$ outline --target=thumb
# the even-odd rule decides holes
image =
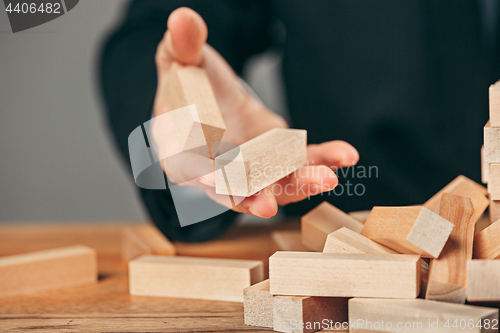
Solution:
[[[202,17],[196,12],[190,8],[182,7],[173,11],[170,15],[167,22],[168,30],[166,34],[165,46],[167,52],[172,59],[186,65],[197,65],[201,62],[203,45],[206,43],[208,32],[206,24]]]

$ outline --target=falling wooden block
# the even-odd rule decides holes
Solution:
[[[490,198],[489,215],[490,219],[490,223],[493,223],[500,219],[500,200],[491,200]]]
[[[467,300],[470,302],[500,302],[500,260],[468,260],[467,265]]]
[[[323,249],[328,235],[333,232],[343,227],[346,227],[356,232],[360,232],[364,225],[359,221],[352,217],[325,201],[316,207],[301,218],[301,227],[302,243],[308,248],[314,251],[322,251]]]
[[[360,211],[350,212],[347,214],[359,221],[363,223],[367,220],[371,212],[371,210],[363,210],[365,211]]]
[[[489,111],[491,126],[500,127],[500,81],[497,81],[497,82],[489,87]]]
[[[97,257],[94,249],[80,245],[15,255],[8,256],[0,258],[0,298],[47,290],[93,283],[97,281]]]
[[[487,197],[488,193],[487,189],[479,184],[462,175],[461,175],[456,178],[440,191],[426,202],[423,206],[438,214],[439,212],[439,204],[443,193],[452,194],[471,198],[477,201],[473,201],[475,206],[474,221],[477,222],[485,211],[489,204],[489,201]]]
[[[295,332],[304,333],[312,332],[331,327],[335,327],[335,323],[342,323],[348,320],[348,298],[336,297],[318,297],[296,296],[273,296],[273,330],[278,332],[295,333]]]
[[[307,132],[304,130],[275,128],[266,132],[215,158],[216,193],[221,194],[248,197],[292,173],[304,165],[306,161]]]
[[[464,304],[467,297],[466,292],[466,282],[467,260],[472,258],[472,248],[474,236],[474,223],[473,219],[474,209],[471,198],[444,193],[442,196],[440,207],[440,216],[451,222],[455,225],[445,246],[438,259],[432,259],[430,263],[428,282],[427,286],[426,299]]]
[[[349,302],[349,322],[351,323],[350,332],[365,332],[369,330],[380,332],[419,332],[428,333],[433,332],[437,333],[454,332],[497,332],[499,328],[493,329],[494,326],[498,327],[498,309],[482,307],[416,299],[407,300],[395,299],[383,299],[351,298]],[[467,326],[469,322],[473,323],[472,327]]]
[[[374,207],[368,219],[365,224],[361,234],[400,253],[411,254],[418,254],[424,257],[428,257],[437,258],[441,252],[452,230],[454,225],[437,214],[424,207],[413,206],[409,207]]]
[[[305,252],[310,251],[301,243],[301,232],[298,230],[280,230],[278,231],[272,231],[271,236],[272,240],[276,243],[278,250],[283,251],[294,251]]]
[[[189,112],[185,112],[180,118],[176,118],[176,127],[181,129],[179,139],[181,148],[187,149],[191,142],[200,142],[199,136],[203,135],[204,137],[202,142],[206,142],[207,146],[215,148],[210,152],[210,156],[215,157],[218,144],[210,144],[220,142],[226,129],[224,121],[220,111],[211,85],[205,70],[195,66],[184,66],[174,62],[171,66],[168,75],[167,83],[164,95],[168,106],[171,111],[194,104],[198,113],[194,115]],[[201,124],[202,133],[198,130]]]
[[[122,255],[126,261],[133,259],[141,255],[146,254],[171,255],[175,255],[176,251],[172,243],[153,225],[139,225],[141,226],[125,227],[123,231],[122,246]]]
[[[488,184],[490,171],[488,162],[486,163],[484,154],[485,154],[484,148],[484,144],[481,148],[481,180],[483,184]]]
[[[473,259],[500,259],[500,220],[493,223],[489,226],[479,233],[475,235],[474,239],[473,252]]]
[[[129,290],[131,295],[182,298],[243,302],[243,289],[263,280],[263,265],[262,261],[246,260],[222,259],[153,255],[144,255],[129,262]]]
[[[247,325],[273,328],[273,297],[269,291],[269,280],[267,279],[244,289],[243,293],[244,303],[244,323]]]
[[[494,127],[489,120],[484,127],[484,158],[486,163],[500,163],[500,127]]]
[[[326,253],[351,253],[380,254],[398,254],[398,252],[373,241],[366,237],[347,228],[344,227],[328,235],[323,252]],[[429,270],[429,266],[425,261],[421,260],[421,294],[425,295]]]
[[[274,295],[345,297],[379,297],[402,298],[414,298],[420,293],[420,257],[416,255],[376,254],[340,254],[309,252],[283,252],[279,251],[269,258],[270,293]]]
[[[488,187],[489,196],[491,200],[499,200],[500,198],[500,163],[491,163],[490,166],[490,173]]]

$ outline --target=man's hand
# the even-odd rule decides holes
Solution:
[[[168,102],[162,94],[168,78],[167,74],[173,60],[185,65],[192,65],[204,68],[208,75],[227,128],[222,141],[239,145],[273,128],[280,127],[289,127],[283,118],[269,110],[245,91],[237,76],[222,56],[206,43],[208,33],[206,24],[199,14],[188,8],[179,8],[171,13],[167,23],[168,29],[157,48],[156,63],[158,74],[158,87],[154,105],[154,116],[156,117],[169,111]],[[308,146],[307,165],[288,176],[240,202],[233,210],[265,218],[273,217],[277,212],[278,206],[303,200],[309,196],[332,190],[339,182],[332,169],[355,165],[360,158],[355,148],[343,141],[332,141],[321,144]],[[213,172],[198,180],[188,184],[202,187],[211,198],[218,202],[223,201],[220,195],[215,194],[215,178]],[[155,135],[155,142],[159,139],[168,141],[168,134]],[[276,187],[286,188],[288,191],[279,191]],[[178,165],[179,169],[187,166]]]

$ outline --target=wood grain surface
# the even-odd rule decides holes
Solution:
[[[127,267],[121,257],[120,244],[123,227],[132,224],[103,222],[74,223],[40,224],[17,222],[0,225],[0,256],[78,244],[90,246],[98,251],[99,282],[96,284],[35,293],[29,295],[2,299],[0,303],[0,331],[73,332],[261,332],[270,331],[264,328],[245,326],[243,320],[243,303],[222,302],[152,297],[130,296],[128,292]],[[268,258],[275,249],[270,237],[271,230],[290,229],[299,229],[299,224],[295,221],[267,227],[235,227],[220,239],[211,242],[186,244],[175,243],[178,255],[263,260],[267,266]]]

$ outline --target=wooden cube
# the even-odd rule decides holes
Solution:
[[[361,234],[400,253],[411,254],[417,254],[426,257],[437,258],[441,252],[454,226],[454,225],[437,214],[424,207],[412,206],[410,207],[374,207],[368,219],[365,224]]]
[[[467,265],[467,300],[470,302],[500,302],[500,260],[468,260]]]

